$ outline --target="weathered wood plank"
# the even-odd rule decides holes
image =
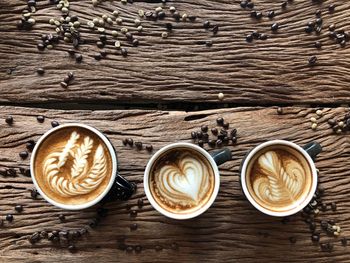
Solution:
[[[39,52],[35,46],[42,33],[54,32],[54,28],[46,22],[52,17],[59,18],[60,12],[46,1],[38,1],[38,12],[33,17],[38,21],[31,32],[18,31],[15,26],[26,3],[18,0],[13,1],[5,0],[0,2],[0,72],[1,102],[45,102],[49,101],[80,102],[130,102],[134,103],[161,102],[218,102],[217,94],[222,91],[225,95],[224,102],[242,105],[293,104],[310,103],[319,104],[348,102],[350,93],[348,88],[350,63],[349,44],[342,48],[328,37],[328,26],[334,23],[338,29],[349,29],[350,22],[347,18],[350,7],[349,1],[327,0],[317,4],[312,1],[295,1],[282,12],[279,1],[255,1],[256,10],[264,11],[272,9],[276,11],[276,17],[271,20],[264,16],[260,23],[250,17],[250,11],[240,8],[239,1],[185,0],[167,3],[166,9],[172,4],[182,13],[197,15],[196,22],[174,23],[174,29],[167,39],[163,39],[159,36],[165,31],[164,23],[174,20],[169,17],[163,21],[155,22],[142,19],[143,33],[137,33],[133,23],[139,9],[152,10],[160,4],[141,1],[125,5],[117,1],[104,1],[97,7],[93,8],[90,1],[71,1],[71,13],[79,16],[82,22],[82,37],[88,42],[79,48],[84,57],[83,63],[79,64],[68,58],[67,51],[70,46],[61,42],[55,50]],[[128,47],[129,56],[124,59],[114,47],[111,37],[105,50],[110,53],[105,60],[97,61],[92,57],[98,50],[94,43],[98,40],[98,33],[89,31],[86,25],[87,19],[107,13],[115,9],[119,10],[125,26],[140,40],[140,47],[133,47],[125,41],[124,37],[119,38],[124,46]],[[317,9],[321,9],[323,13],[323,29],[319,37],[314,34],[307,35],[304,31],[304,27],[308,21],[316,19],[314,14]],[[245,42],[245,36],[254,30],[269,34],[269,39],[265,41],[256,40],[251,43]],[[74,71],[76,78],[68,89],[61,88],[59,84],[69,71]],[[212,32],[203,29],[202,24],[206,19],[220,26],[218,34],[214,37]],[[314,54],[318,56],[318,65],[312,68],[308,66],[308,58]],[[271,33],[270,26],[275,20],[281,24],[278,33]],[[40,78],[34,70],[40,66],[46,69],[46,74]],[[203,40],[213,40],[213,47],[207,47],[196,43]],[[316,40],[320,40],[324,46],[319,51],[312,46]],[[335,3],[337,9],[331,15],[327,8],[330,3]],[[121,26],[112,26],[120,31]]]
[[[321,252],[319,247],[311,243],[308,227],[298,215],[292,216],[290,223],[283,225],[280,220],[265,216],[253,209],[242,195],[238,180],[238,171],[240,162],[247,151],[261,142],[271,139],[287,139],[303,145],[312,140],[318,140],[325,149],[316,162],[320,172],[320,185],[326,189],[325,201],[337,201],[338,208],[336,212],[327,211],[320,214],[319,219],[335,219],[342,226],[342,237],[350,234],[349,214],[350,198],[348,168],[350,152],[348,135],[334,135],[326,122],[329,117],[344,114],[345,108],[324,109],[324,116],[319,119],[319,130],[311,131],[309,118],[315,115],[315,110],[295,107],[285,108],[283,115],[277,115],[275,108],[243,108],[215,110],[188,113],[182,112],[150,111],[135,110],[123,111],[73,111],[34,109],[15,107],[0,107],[0,121],[9,115],[14,116],[14,124],[10,127],[2,121],[0,123],[0,168],[28,168],[28,160],[22,161],[17,154],[25,148],[25,142],[30,139],[37,139],[50,127],[50,121],[56,120],[62,123],[73,122],[82,122],[96,127],[107,134],[116,148],[119,157],[120,173],[138,184],[138,192],[127,202],[116,202],[107,206],[110,210],[109,214],[96,229],[90,229],[87,237],[77,243],[78,250],[76,254],[69,253],[66,248],[53,245],[48,241],[42,241],[32,246],[26,239],[33,232],[44,229],[51,230],[83,227],[94,214],[94,209],[77,212],[63,211],[52,206],[40,198],[36,200],[31,199],[29,191],[33,186],[30,178],[20,175],[16,177],[0,177],[0,215],[2,219],[6,213],[14,213],[14,221],[0,228],[0,258],[5,261],[13,260],[27,262],[54,262],[61,259],[67,262],[83,261],[88,262],[139,262],[210,261],[231,262],[237,260],[241,262],[280,262],[285,260],[299,262],[313,261],[324,262],[344,262],[348,260],[348,248],[341,246],[339,240],[322,236],[321,241],[330,239],[334,244],[334,253]],[[175,141],[190,141],[190,132],[198,129],[203,124],[214,125],[218,116],[224,117],[231,126],[238,129],[238,144],[229,146],[233,154],[233,160],[220,167],[222,181],[219,195],[213,206],[199,218],[181,222],[167,219],[155,211],[145,198],[142,181],[143,170],[151,154],[123,146],[121,140],[127,137],[153,144],[155,150]],[[123,237],[127,245],[140,245],[144,248],[141,253],[120,251],[117,242]],[[23,204],[25,210],[19,214],[14,212],[14,204]],[[66,223],[60,223],[57,216],[60,212],[66,214]],[[137,218],[130,218],[128,208],[138,210]],[[145,199],[145,204],[142,209],[137,208],[137,201],[140,197]],[[47,118],[42,125],[36,121],[36,115],[43,115]],[[139,227],[136,231],[130,231],[129,227],[131,223],[137,223]],[[287,239],[293,235],[298,241],[293,245]],[[164,249],[158,253],[155,249],[156,245],[161,245]],[[179,246],[177,250],[171,249],[174,242]]]

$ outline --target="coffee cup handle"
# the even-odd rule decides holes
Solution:
[[[218,166],[232,159],[232,155],[230,149],[226,148],[210,153],[215,162]]]
[[[311,142],[305,145],[303,148],[310,156],[313,159],[315,159],[318,154],[322,152],[322,147],[318,142],[312,141],[314,142]]]
[[[137,187],[135,183],[131,182],[130,182],[123,177],[118,174],[117,173],[115,180],[115,181],[107,195],[102,199],[101,203],[103,204],[107,202],[115,201],[116,200],[125,201],[129,199],[136,190]]]

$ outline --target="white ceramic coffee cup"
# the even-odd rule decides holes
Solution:
[[[39,139],[34,148],[31,157],[30,165],[31,177],[34,184],[37,190],[44,199],[50,203],[58,207],[68,210],[79,210],[87,208],[92,206],[96,204],[102,200],[107,194],[111,189],[117,175],[117,159],[116,154],[112,145],[105,135],[96,129],[90,126],[84,124],[74,123],[64,124],[56,127],[52,129],[47,132]],[[62,129],[66,128],[71,127],[84,128],[91,131],[99,137],[105,144],[109,151],[111,157],[112,163],[112,172],[109,183],[100,195],[95,199],[86,203],[77,205],[69,205],[57,202],[53,200],[45,194],[45,192],[41,190],[35,176],[35,171],[34,166],[36,155],[41,144],[46,138],[56,131]]]
[[[148,163],[145,170],[144,175],[144,189],[147,197],[150,203],[157,211],[166,216],[170,218],[183,220],[184,219],[188,219],[196,217],[203,213],[212,205],[216,198],[219,190],[220,182],[220,177],[219,173],[218,166],[214,159],[207,151],[200,147],[196,145],[190,143],[182,142],[177,142],[179,143],[174,143],[166,146],[157,151],[151,158]],[[162,208],[155,200],[150,190],[149,183],[149,177],[152,166],[164,152],[166,152],[171,149],[175,149],[177,148],[187,148],[194,151],[198,152],[206,158],[209,162],[214,172],[214,178],[215,176],[214,185],[214,189],[212,194],[210,198],[207,203],[197,210],[192,213],[182,214],[172,213]],[[226,148],[222,151],[227,150]]]
[[[246,197],[251,204],[257,209],[265,214],[272,216],[281,217],[289,216],[296,213],[300,211],[309,204],[313,197],[316,191],[317,186],[318,178],[317,170],[314,162],[310,155],[310,154],[315,156],[322,150],[321,146],[317,142],[312,142],[317,146],[309,149],[313,149],[309,152],[298,145],[292,142],[284,140],[271,140],[273,141],[268,141],[259,145],[249,152],[243,161],[242,166],[241,164],[240,180],[243,192]],[[247,168],[250,161],[255,155],[259,151],[265,148],[274,145],[282,145],[290,147],[294,149],[304,156],[308,163],[311,169],[312,183],[311,188],[307,196],[292,208],[287,211],[278,212],[269,210],[263,207],[256,202],[248,190],[246,182],[247,173]],[[316,152],[315,148],[317,148]]]

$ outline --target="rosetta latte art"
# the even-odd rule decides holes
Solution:
[[[304,188],[306,179],[306,174],[302,166],[297,161],[290,159],[282,161],[277,153],[273,151],[268,151],[259,157],[258,162],[262,176],[256,179],[253,183],[253,188],[255,193],[262,201],[276,205],[280,204],[283,205],[295,201],[302,192]]]
[[[210,176],[207,168],[203,162],[187,154],[182,155],[177,164],[166,165],[161,168],[155,178],[155,182],[157,186],[157,192],[162,198],[163,202],[164,202],[171,206],[191,207],[197,205],[207,195],[210,190]]]
[[[107,163],[105,153],[102,145],[98,145],[93,156],[92,164],[89,167],[87,160],[92,153],[92,149],[94,145],[94,141],[90,137],[85,136],[81,144],[77,143],[81,135],[75,131],[71,133],[70,138],[65,145],[63,149],[57,149],[57,151],[51,153],[45,158],[43,168],[43,175],[45,176],[47,183],[52,191],[65,197],[87,194],[96,189],[107,175]],[[62,169],[67,165],[67,161],[70,157],[73,163],[70,168],[70,173],[68,176],[62,173]]]

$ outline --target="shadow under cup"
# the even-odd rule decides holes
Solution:
[[[321,146],[316,142],[309,143],[303,148],[292,142],[281,140],[274,140],[261,144],[249,152],[243,161],[241,166],[240,177],[241,186],[244,194],[252,205],[260,211],[268,215],[275,216],[288,216],[296,213],[302,210],[311,201],[316,190],[318,178],[317,171],[313,160],[322,150]]]

